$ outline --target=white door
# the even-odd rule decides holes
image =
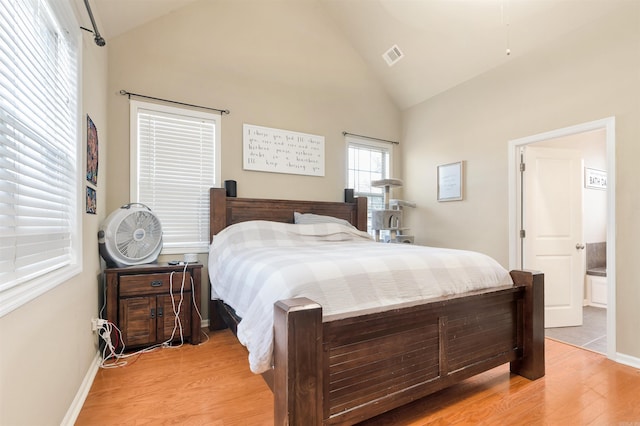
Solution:
[[[524,211],[523,220],[525,235],[523,247],[524,253],[524,268],[542,271],[545,275],[545,327],[582,326],[582,315],[584,280],[584,250],[582,216],[582,161],[581,152],[577,150],[547,148],[526,146],[524,156]]]

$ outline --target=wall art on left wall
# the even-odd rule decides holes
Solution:
[[[98,136],[96,127],[88,114],[87,115],[87,165],[86,180],[97,186],[98,170]]]
[[[95,214],[97,213],[97,207],[96,190],[88,186],[86,186],[86,213]]]

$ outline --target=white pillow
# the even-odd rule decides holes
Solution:
[[[330,216],[313,214],[311,213],[304,213],[294,212],[294,224],[306,224],[329,223],[337,223],[345,225],[350,227],[354,227],[349,221],[342,219]]]

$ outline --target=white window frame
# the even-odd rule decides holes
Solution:
[[[70,235],[67,260],[58,267],[50,267],[45,270],[23,277],[7,288],[0,290],[0,318],[7,314],[76,276],[82,272],[82,245],[83,189],[84,181],[82,163],[83,159],[82,136],[81,102],[82,96],[81,90],[82,84],[82,41],[78,22],[69,2],[63,2],[52,0],[39,0],[39,6],[44,8],[60,27],[62,33],[66,33],[66,39],[74,51],[75,93],[75,98],[67,101],[76,107],[72,113],[74,117],[73,150],[75,157],[72,162],[74,169],[70,171],[75,178],[71,193],[75,196],[69,200],[70,206],[68,219]],[[41,120],[37,116],[33,118],[32,126],[37,127]],[[31,57],[31,61],[38,63],[42,58]],[[37,24],[32,22],[32,27],[37,28]],[[22,25],[31,25],[23,21]]]
[[[176,107],[141,101],[130,100],[130,169],[131,173],[130,186],[130,196],[131,202],[139,202],[146,204],[144,200],[139,200],[138,170],[139,171],[138,115],[140,110],[144,110],[196,118],[213,121],[215,126],[214,139],[214,181],[206,184],[207,187],[212,187],[219,186],[221,179],[221,115],[187,108]],[[161,254],[208,253],[209,240],[193,245],[170,246],[164,245]],[[175,153],[176,162],[180,162],[180,151]],[[164,225],[160,216],[160,221],[163,226],[164,233]],[[149,206],[153,212],[153,206]]]
[[[351,185],[349,177],[350,166],[349,165],[349,148],[353,146],[378,151],[386,151],[388,154],[388,165],[385,176],[384,174],[380,179],[386,179],[393,176],[393,144],[382,142],[350,135],[345,135],[346,155],[346,188],[350,188],[354,189],[354,197],[363,196],[368,198],[367,208],[368,228],[368,232],[372,234],[371,223],[371,213],[373,205],[370,201],[372,197],[384,199],[384,188],[372,188],[372,192],[365,192],[359,191]]]

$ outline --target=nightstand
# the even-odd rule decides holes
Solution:
[[[185,265],[149,264],[118,268],[105,268],[106,302],[106,319],[115,324],[121,331],[123,340],[127,349],[161,343],[172,337],[175,321],[174,306],[178,307],[184,273],[185,277],[179,317],[182,325],[184,340],[196,345],[200,342],[201,322],[198,312],[193,305],[194,298],[199,310],[200,304],[201,274],[202,264],[188,264],[185,272]],[[173,341],[180,341],[180,331],[176,330]],[[111,339],[116,345],[115,335]]]

